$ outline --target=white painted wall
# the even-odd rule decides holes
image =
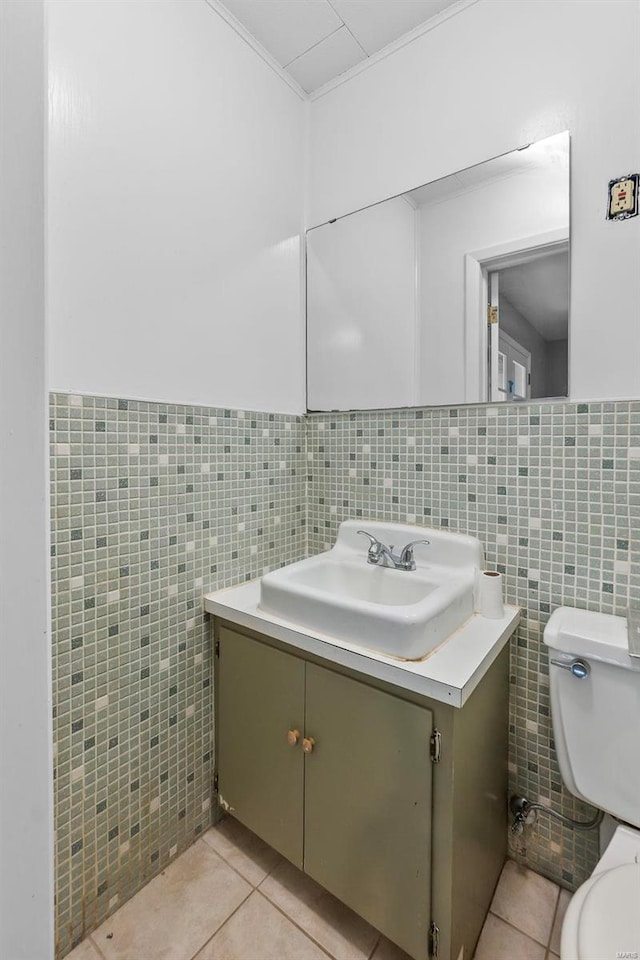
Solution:
[[[416,257],[417,210],[406,198],[396,198],[310,232],[307,239],[308,406],[310,410],[350,409],[415,405],[417,308]]]
[[[568,340],[551,341],[547,343],[546,354],[547,371],[546,376],[546,387],[548,396],[559,397],[567,394],[568,347]]]
[[[53,822],[48,540],[48,432],[45,372],[44,181],[45,86],[44,11],[42,0],[4,0],[0,5],[0,704],[0,956],[9,960],[47,960],[53,956]]]
[[[304,336],[301,307],[300,235],[302,211],[304,103],[204,0],[109,0],[49,0],[50,122],[49,163],[49,290],[52,389],[295,413],[304,409]]]
[[[569,204],[566,166],[557,163],[505,178],[489,181],[456,196],[420,208],[421,254],[421,337],[419,399],[420,404],[461,403],[466,399],[485,400],[485,395],[471,396],[465,381],[465,256],[522,239],[522,246],[526,247],[526,238],[569,228]]]
[[[640,325],[637,320],[640,297],[640,218],[622,223],[605,222],[607,180],[639,167],[640,159],[640,63],[636,50],[640,27],[640,6],[636,0],[555,0],[550,4],[533,0],[482,0],[315,100],[311,108],[309,224],[315,225],[567,128],[572,137],[571,392],[573,398],[640,396]],[[625,29],[615,29],[616,43],[609,43],[613,17]]]
[[[560,395],[549,390],[547,384],[547,347],[550,346],[524,316],[511,304],[507,298],[501,295],[499,299],[499,325],[500,332],[504,332],[531,354],[530,386],[530,395],[532,399],[539,398],[554,397]]]

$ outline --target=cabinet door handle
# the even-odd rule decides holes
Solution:
[[[295,746],[298,742],[300,738],[300,733],[298,729],[293,729],[288,731],[287,736],[287,743],[291,746]]]
[[[302,742],[302,749],[306,754],[310,754],[313,750],[315,746],[315,742],[314,738],[310,737],[309,738],[305,737]]]

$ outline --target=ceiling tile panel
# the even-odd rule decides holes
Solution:
[[[243,25],[272,55],[283,67],[339,28],[343,23],[327,0],[224,0],[224,5]]]
[[[342,27],[288,65],[287,70],[307,92],[311,92],[365,59],[366,55],[346,27]]]
[[[369,56],[411,30],[454,4],[458,0],[331,0],[331,4]]]

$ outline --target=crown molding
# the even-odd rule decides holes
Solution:
[[[455,4],[421,24],[375,53],[317,89],[307,96],[310,101],[314,101],[326,95],[341,85],[347,82],[403,48],[457,15],[479,2],[479,0],[460,0]]]
[[[278,62],[269,52],[223,4],[220,0],[204,0],[205,3],[233,29],[292,91],[303,101],[315,101],[394,54],[432,30],[481,1],[479,0],[460,0],[455,4],[421,24],[399,38],[309,94],[299,84]]]
[[[204,0],[204,2],[236,32],[272,70],[279,78],[285,82],[294,93],[303,101],[307,101],[309,96],[292,76],[288,74],[269,52],[231,13],[219,0]]]

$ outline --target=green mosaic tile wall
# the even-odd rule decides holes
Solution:
[[[640,603],[640,402],[574,404],[564,402],[551,404],[509,405],[310,415],[307,426],[308,532],[311,553],[330,548],[341,520],[356,517],[402,521],[446,528],[477,536],[485,547],[488,566],[504,572],[506,600],[524,607],[523,623],[511,649],[510,777],[512,790],[546,801],[569,816],[586,818],[592,812],[563,789],[552,740],[547,659],[542,647],[542,631],[552,609],[564,604],[624,615],[629,601]],[[574,832],[543,816],[513,851],[534,869],[571,888],[587,878],[597,858],[597,835]]]
[[[591,813],[563,790],[552,743],[547,665],[540,638],[549,613],[560,603],[623,614],[630,599],[640,603],[640,403],[534,404],[313,415],[305,418],[63,395],[51,395],[52,485],[53,654],[56,763],[58,956],[63,955],[205,829],[210,820],[212,688],[208,628],[200,606],[201,593],[259,576],[263,571],[330,547],[341,519],[375,517],[447,527],[480,537],[490,565],[504,572],[507,600],[524,606],[523,624],[511,648],[511,787],[575,817]],[[573,888],[588,875],[597,856],[596,837],[572,832],[543,817],[514,852],[535,869]]]
[[[304,423],[303,418],[66,395],[51,395],[53,637],[53,687],[56,761],[55,778],[57,845],[56,883],[58,956],[62,956],[209,825],[212,778],[212,687],[208,628],[200,603],[201,593],[259,576],[265,570],[303,557],[306,548],[305,507]]]

